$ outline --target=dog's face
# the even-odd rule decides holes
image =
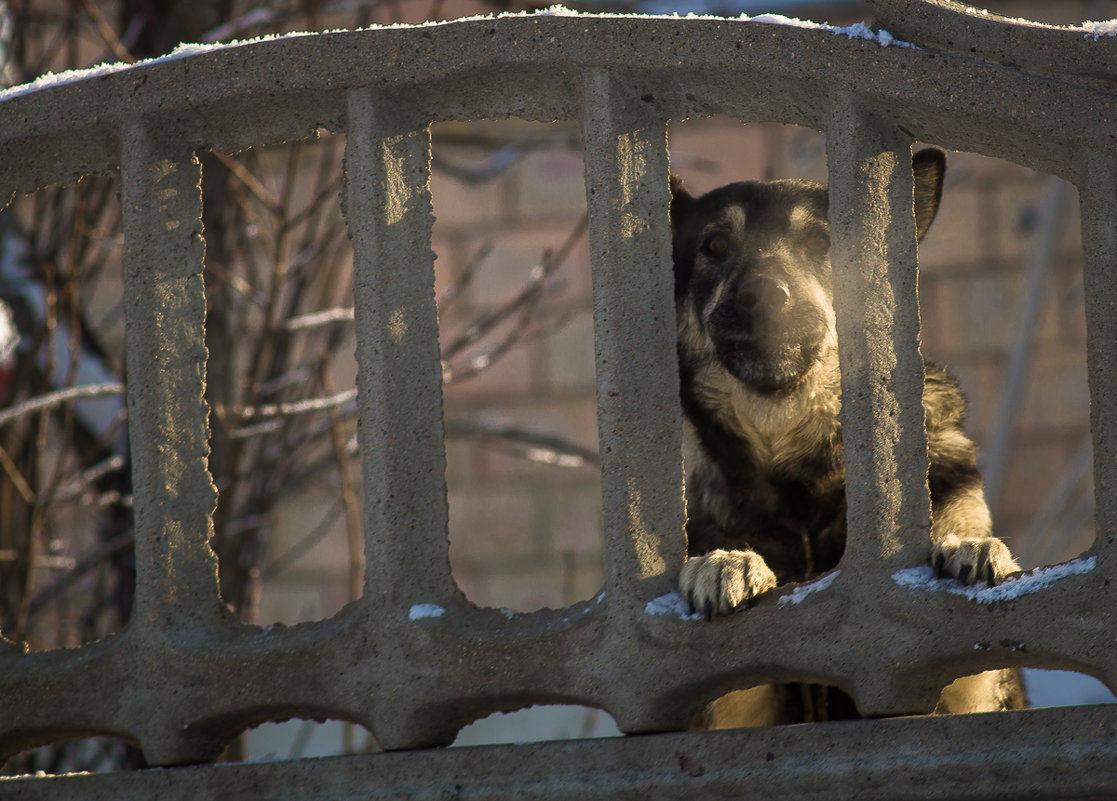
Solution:
[[[825,349],[835,343],[829,250],[826,189],[803,182],[735,183],[695,199],[675,180],[672,205],[676,289],[682,345],[714,358],[728,373],[755,392],[771,395],[790,392],[803,383]]]
[[[712,362],[754,393],[772,398],[786,396],[803,386],[822,362],[833,363],[836,344],[829,251],[828,193],[824,187],[802,181],[747,182],[731,184],[696,198],[673,175],[671,212],[674,243],[674,258],[681,353],[693,364],[713,368]],[[945,160],[941,150],[923,150],[914,157],[917,235],[922,238],[937,209]]]

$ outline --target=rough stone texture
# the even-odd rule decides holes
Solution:
[[[1114,363],[1114,344],[1117,340],[1117,285],[1114,281],[1114,254],[1117,250],[1117,171],[1112,152],[1089,153],[1086,159],[1087,174],[1081,187],[1085,293],[1088,335],[1087,348],[1091,402],[1091,429],[1094,440],[1094,470],[1097,498],[1095,550],[1102,565],[1111,566],[1117,550],[1115,546],[1117,483],[1117,467],[1111,457],[1117,450],[1117,367]]]
[[[105,801],[127,798],[157,798],[161,801],[217,801],[228,798],[311,799],[385,799],[409,801],[440,801],[449,798],[477,801],[568,799],[607,801],[730,799],[749,801],[789,798],[817,801],[852,798],[867,801],[932,801],[938,799],[980,799],[984,801],[1017,801],[1022,798],[1086,801],[1110,799],[1117,776],[1117,727],[1107,709],[1097,707],[972,716],[849,722],[816,725],[476,748],[463,748],[266,763],[188,767],[120,774],[0,780],[5,799],[16,801],[54,801],[60,797]],[[1067,730],[1077,735],[1068,743]]]
[[[683,530],[681,440],[682,423],[676,382],[663,367],[674,363],[676,332],[672,273],[669,269],[671,245],[669,221],[665,212],[669,203],[666,122],[604,71],[593,70],[586,75],[583,124],[585,131],[587,184],[597,352],[599,439],[601,443],[603,495],[615,500],[604,509],[606,531],[622,536],[606,537],[606,595],[621,595],[636,615],[646,602],[670,590],[685,555],[680,534]]]
[[[923,364],[919,349],[919,321],[916,282],[915,221],[908,209],[913,193],[909,139],[856,99],[835,93],[829,139],[831,247],[842,376],[842,434],[847,466],[848,526],[859,534],[847,544],[846,558],[861,567],[853,574],[846,570],[839,580],[849,585],[849,597],[870,617],[881,596],[892,594],[892,573],[904,567],[929,561],[930,519],[922,404]],[[885,714],[902,709],[931,709],[938,698],[938,688],[926,686],[924,699],[915,700],[883,661],[856,673],[854,696],[863,714]],[[902,641],[876,652],[887,660],[906,647]]]
[[[0,640],[0,756],[65,736],[102,732],[136,741],[154,765],[206,761],[246,726],[292,715],[350,720],[368,728],[391,750],[440,744],[477,716],[530,703],[576,703],[605,708],[627,732],[681,729],[700,705],[730,686],[802,679],[841,685],[875,714],[927,711],[937,690],[956,676],[1013,665],[1074,668],[1117,687],[1117,583],[1111,582],[1115,469],[1104,456],[1117,450],[1111,255],[1117,247],[1115,40],[980,19],[952,4],[880,2],[884,26],[927,47],[889,47],[820,30],[734,21],[534,16],[299,37],[207,52],[13,98],[0,104],[0,182],[15,192],[106,170],[123,172],[129,281],[129,400],[136,441],[137,610],[125,632],[77,651],[28,654]],[[681,471],[672,339],[663,127],[667,119],[714,113],[803,124],[829,131],[835,190],[853,206],[837,239],[845,265],[866,256],[865,273],[839,293],[843,332],[855,331],[864,292],[864,335],[842,345],[847,374],[844,391],[870,401],[848,405],[845,422],[854,434],[850,490],[879,506],[852,513],[851,545],[834,584],[791,604],[774,595],[716,625],[646,614],[643,603],[668,590],[683,551]],[[607,560],[605,596],[566,609],[511,616],[468,604],[449,578],[429,231],[427,120],[510,116],[580,119],[586,132]],[[874,213],[901,205],[911,179],[898,171],[912,138],[1014,160],[1075,181],[1083,192],[1091,381],[1099,508],[1096,565],[1032,593],[972,597],[892,580],[891,569],[917,564],[926,546],[926,498],[913,461],[920,442],[910,224],[893,219],[877,249],[853,241]],[[190,151],[209,144],[225,150],[297,138],[318,126],[349,131],[347,210],[354,238],[368,565],[364,597],[325,622],[261,629],[236,623],[221,612],[207,540],[213,497],[204,466],[197,173]],[[478,797],[523,796],[625,797],[742,796],[749,781],[802,798],[833,777],[870,797],[903,797],[885,779],[917,769],[927,782],[908,781],[911,798],[946,797],[961,790],[1008,798],[1035,786],[1047,797],[1090,797],[1112,780],[1114,711],[1099,709],[1064,713],[1034,711],[979,720],[863,722],[848,728],[643,738],[611,743],[494,750],[494,762],[438,753],[365,757],[321,763],[157,772],[137,776],[5,781],[18,796],[160,794],[196,797],[261,786],[277,797],[382,792],[397,797],[435,797],[460,774]],[[1056,53],[1013,70],[1017,52]],[[973,745],[987,736],[1000,743],[993,757]],[[1073,787],[1048,777],[1071,766]],[[966,787],[941,783],[947,773],[967,776]]]
[[[912,143],[870,109],[860,107],[856,98],[839,98],[834,107],[829,139],[831,248],[843,377],[843,442],[851,457],[847,472],[847,494],[851,508],[849,526],[865,534],[851,548],[867,548],[858,558],[886,578],[898,567],[928,555],[918,547],[921,537],[900,538],[899,532],[930,531],[926,470],[921,467],[926,453],[922,406],[923,363],[920,355],[914,218],[907,211],[913,192],[909,153]]]

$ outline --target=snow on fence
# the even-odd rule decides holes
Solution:
[[[1101,707],[679,735],[698,706],[731,686],[800,679],[840,685],[872,716],[928,712],[942,687],[961,674],[1019,665],[1080,670],[1117,689],[1117,468],[1117,292],[1112,261],[1117,249],[1117,44],[1104,27],[1061,29],[996,18],[943,2],[877,1],[876,31],[754,20],[601,17],[554,13],[289,37],[181,52],[173,58],[49,82],[0,97],[0,186],[20,192],[98,172],[120,172],[125,230],[128,386],[136,513],[136,605],[125,631],[79,650],[28,654],[0,639],[0,756],[64,737],[104,733],[136,742],[153,766],[180,766],[212,760],[238,732],[269,719],[328,717],[360,723],[391,751],[441,745],[475,717],[532,703],[575,703],[606,709],[625,733],[655,736],[458,751],[438,749],[282,763],[182,767],[131,774],[0,780],[5,797],[304,797],[469,798],[906,797],[1089,797],[1117,785],[1117,708]],[[854,288],[840,297],[851,540],[838,572],[711,625],[682,616],[669,595],[686,551],[668,222],[666,121],[707,113],[805,125],[828,133],[832,208],[845,210],[835,229],[836,270]],[[448,567],[440,386],[430,233],[430,121],[508,117],[582,121],[590,220],[606,543],[604,592],[571,608],[511,616],[466,602]],[[207,438],[199,148],[238,149],[301,138],[319,127],[347,133],[345,208],[353,239],[367,570],[364,597],[326,621],[262,629],[231,620],[219,599],[210,534],[215,493],[206,465]],[[1087,558],[991,596],[936,591],[911,570],[926,560],[926,499],[918,343],[909,151],[913,140],[1010,159],[1075,182],[1082,204],[1098,536]],[[849,236],[870,214],[887,225],[871,242]]]

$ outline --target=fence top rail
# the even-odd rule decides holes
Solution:
[[[343,130],[346,90],[368,87],[398,101],[419,122],[516,116],[540,121],[580,116],[582,72],[606,68],[667,120],[721,113],[756,121],[769,120],[826,128],[830,101],[826,86],[837,86],[887,107],[893,120],[920,140],[1020,161],[1074,180],[1080,177],[1082,150],[1113,143],[1117,110],[1111,76],[1117,71],[1117,40],[1094,27],[1060,28],[995,18],[942,2],[907,4],[881,2],[879,16],[910,40],[862,25],[839,28],[766,15],[749,19],[687,18],[562,13],[516,14],[424,25],[299,34],[218,46],[186,46],[170,56],[130,65],[103,66],[0,92],[0,184],[15,193],[119,169],[120,127],[138,119],[160,120],[191,147],[230,151],[312,136],[317,129]]]

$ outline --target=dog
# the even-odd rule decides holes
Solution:
[[[710,618],[731,613],[777,585],[809,580],[836,567],[846,542],[845,479],[840,421],[841,391],[829,255],[828,192],[823,186],[800,180],[732,183],[696,198],[675,175],[671,175],[671,207],[681,400],[692,446],[687,454],[688,558],[679,576],[679,589],[693,609]],[[937,576],[994,584],[1020,569],[1005,544],[991,534],[991,520],[975,459],[976,447],[962,428],[966,403],[957,384],[942,368],[926,363],[924,396],[932,511],[931,560]],[[698,728],[717,728],[857,717],[852,700],[835,688],[804,685],[754,687],[719,699],[698,717]],[[1015,708],[1024,705],[1019,673],[1006,669],[961,679],[945,691],[937,712],[955,712]],[[929,147],[912,156],[916,240],[922,240],[938,211],[946,165],[944,151]]]

